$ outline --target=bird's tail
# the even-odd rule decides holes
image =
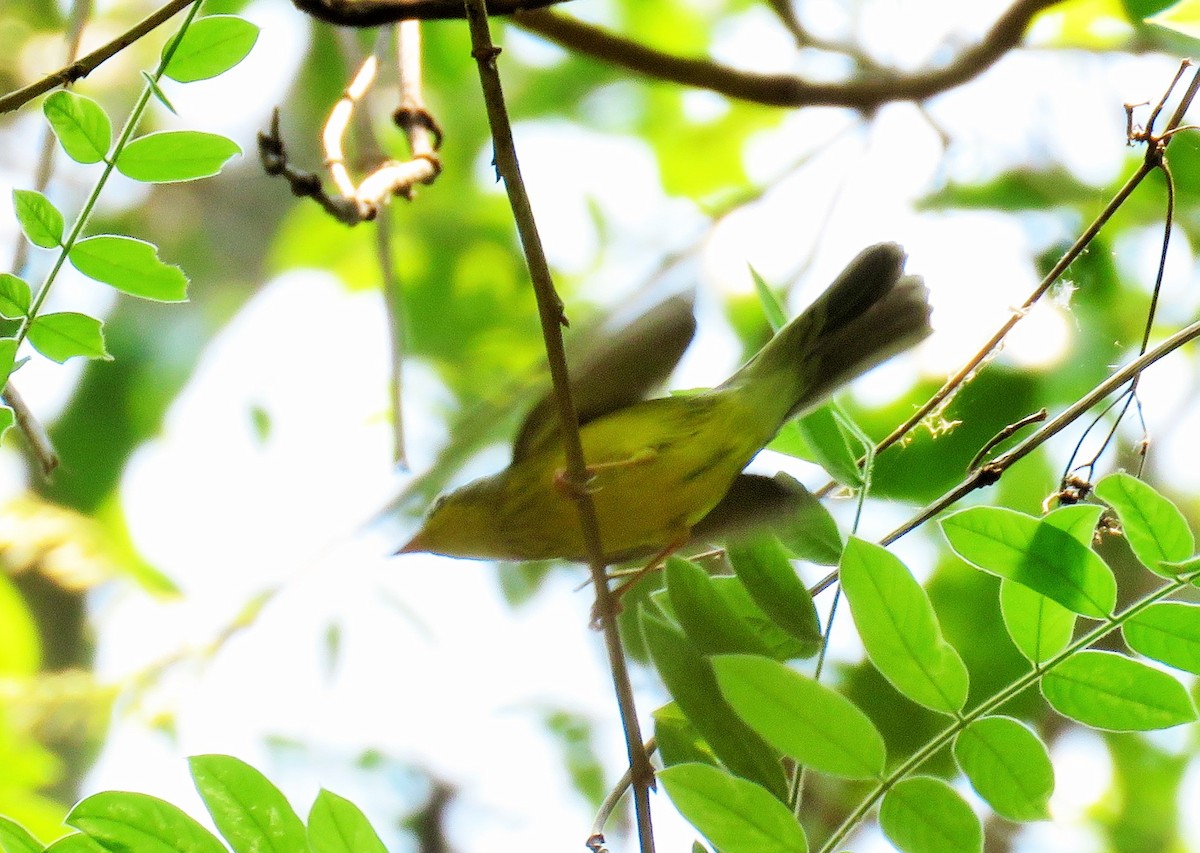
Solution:
[[[763,391],[763,401],[781,414],[781,422],[815,406],[842,385],[931,334],[926,288],[918,276],[902,274],[906,256],[900,245],[883,242],[863,250],[809,308],[783,328],[758,354],[732,376],[722,387],[739,386]]]

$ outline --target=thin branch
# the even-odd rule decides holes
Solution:
[[[633,781],[639,840],[642,853],[653,853],[654,847],[648,793],[654,777],[643,743],[632,690],[616,620],[616,603],[606,575],[606,563],[594,504],[586,486],[588,473],[579,433],[577,412],[571,396],[562,333],[566,320],[548,266],[520,170],[496,61],[499,51],[492,42],[485,0],[464,0],[471,34],[472,54],[477,62],[492,135],[497,172],[503,179],[526,258],[537,303],[558,412],[560,431],[566,459],[566,476],[578,508],[583,537],[587,547],[596,601],[621,717]]]
[[[0,98],[0,114],[15,110],[30,100],[55,88],[68,85],[88,75],[103,63],[164,23],[176,14],[194,4],[198,0],[171,0],[161,8],[106,44],[59,70],[33,83]]]
[[[712,91],[734,98],[779,107],[840,106],[869,111],[887,102],[924,100],[975,78],[1019,44],[1032,17],[1063,0],[1017,0],[996,22],[979,43],[962,51],[951,63],[939,68],[910,73],[880,72],[843,82],[812,82],[789,74],[765,74],[733,68],[707,59],[682,57],[660,51],[596,26],[548,10],[522,11],[513,16],[516,24],[567,49],[658,79]]]
[[[1200,337],[1200,320],[1181,330],[1110,376],[1011,450],[973,471],[961,482],[924,508],[912,518],[880,540],[881,545],[889,545],[934,517],[975,490],[994,484],[1011,467],[1075,421],[1090,409],[1122,386],[1138,377],[1145,369],[1187,343]],[[814,595],[824,590],[837,579],[836,569],[812,587],[809,591]]]
[[[460,19],[464,17],[464,5],[458,0],[292,0],[296,8],[322,21],[345,26],[371,27],[394,23],[404,20]],[[487,7],[489,15],[510,15],[521,10],[542,8],[566,0],[489,0]]]

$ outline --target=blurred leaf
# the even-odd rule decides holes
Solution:
[[[1018,721],[1008,717],[992,716],[975,720],[957,735],[953,747],[956,760],[978,794],[1000,815],[1013,821],[1034,821],[1049,819],[1048,801],[1054,789],[1054,772],[1046,747],[1036,735]]]
[[[564,763],[576,790],[585,797],[593,808],[599,807],[607,792],[604,780],[604,768],[596,749],[592,724],[587,718],[579,714],[557,711],[546,715],[546,724],[549,731],[561,745],[564,753]]]
[[[787,319],[784,307],[779,297],[752,265],[749,269],[765,316],[773,331],[777,333],[786,325]]]
[[[762,783],[781,801],[786,797],[786,785],[782,768],[775,753],[733,710],[721,696],[710,662],[697,651],[680,631],[643,608],[638,616],[650,655],[666,687],[681,710],[726,767],[743,778]]]
[[[171,58],[164,72],[166,76],[178,82],[185,83],[215,77],[234,67],[246,57],[256,42],[260,28],[243,18],[227,15],[211,15],[195,20],[190,26]],[[167,42],[163,50],[164,57],[171,42]]]
[[[1020,169],[1003,173],[986,183],[965,185],[950,183],[919,201],[918,210],[975,209],[1010,211],[1042,210],[1053,209],[1074,203],[1093,203],[1103,200],[1103,190],[1084,183],[1065,167],[1055,166],[1044,170]]]
[[[159,183],[188,181],[216,175],[230,158],[242,153],[241,148],[229,138],[217,134],[195,131],[163,131],[145,135],[129,142],[117,156],[116,167],[125,176],[138,181]]]
[[[805,584],[801,581],[781,545],[774,537],[764,537],[753,541],[727,546],[728,558],[737,576],[755,603],[781,628],[806,645],[810,654],[815,653],[821,642],[821,629],[814,602]]]
[[[2,439],[6,432],[15,425],[15,412],[9,406],[0,405],[0,439]]]
[[[18,343],[15,338],[0,338],[0,391],[4,388],[8,378],[14,370]]]
[[[13,200],[16,216],[24,234],[34,245],[43,248],[53,248],[61,244],[64,226],[63,216],[57,209],[42,193],[30,190],[14,189]]]
[[[128,294],[142,298],[168,302],[186,301],[188,279],[179,267],[162,262],[158,257],[157,247],[148,242],[120,235],[100,235],[81,240],[70,249],[69,259],[79,272]]]
[[[983,850],[983,830],[979,820],[966,802],[943,780],[929,777],[917,776],[900,781],[887,792],[882,801],[879,813],[880,826],[887,838],[903,853],[972,853]]]
[[[95,359],[112,360],[105,347],[101,321],[89,316],[72,312],[38,315],[29,327],[28,340],[44,356],[60,363],[77,356]]]
[[[0,676],[8,677],[33,675],[37,672],[42,659],[41,642],[37,623],[19,591],[6,574],[0,571]],[[0,558],[3,554],[2,542],[0,543]]]
[[[310,812],[308,822],[308,835],[309,849],[314,853],[387,853],[386,848],[361,810],[353,803],[323,788],[319,793]]]
[[[8,273],[0,273],[0,317],[16,320],[22,318],[28,313],[31,303],[31,294],[29,286],[24,280]]]
[[[76,162],[87,164],[99,162],[105,158],[112,141],[112,129],[111,122],[100,104],[89,98],[64,90],[59,90],[47,96],[43,104],[43,111],[66,154]]]
[[[1200,3],[1190,0],[1179,2],[1172,0],[1124,0],[1136,17],[1145,18],[1146,22],[1172,30],[1193,39],[1200,39]]]
[[[1121,629],[1128,645],[1133,651],[1172,667],[1200,675],[1200,605],[1178,602],[1158,602],[1130,618]]]
[[[1190,697],[1181,684],[1170,675],[1118,654],[1104,651],[1082,651],[1046,673],[1041,683],[1042,693],[1053,708],[1061,714],[1091,727],[1114,731],[1144,731],[1166,728],[1196,720],[1196,710]]]
[[[959,511],[942,519],[941,526],[952,549],[965,561],[984,571],[1024,584],[1079,614],[1102,619],[1110,614],[1116,602],[1116,582],[1111,571],[1095,553],[1069,534],[1032,516],[1005,508],[980,506]]]
[[[83,832],[106,848],[114,850],[134,850],[143,853],[226,853],[224,846],[201,825],[177,807],[160,799],[141,793],[106,791],[85,798],[72,809],[65,820],[66,824]]]
[[[1021,654],[1033,663],[1040,664],[1062,651],[1072,639],[1076,620],[1075,614],[1053,600],[1020,583],[1004,578],[1000,588],[1000,603],[1006,630]]]
[[[307,849],[306,828],[282,793],[257,769],[231,756],[210,754],[190,757],[188,761],[193,780],[216,826],[235,853],[255,853],[259,851],[297,851]]]
[[[968,673],[958,653],[944,640],[929,598],[900,560],[882,547],[851,537],[843,553],[839,574],[857,629],[871,661],[884,677],[910,699],[934,710],[953,715],[963,707],[968,693]]]
[[[771,659],[746,655],[717,656],[713,664],[722,694],[740,716],[771,745],[800,764],[828,774],[851,779],[865,779],[882,776],[886,760],[886,751],[882,737],[866,715],[839,693]]]
[[[722,853],[806,853],[808,846],[804,831],[786,806],[759,785],[706,764],[680,764],[660,770],[657,775],[677,809],[691,823]]]
[[[1184,561],[1194,554],[1195,541],[1186,519],[1177,507],[1146,483],[1124,473],[1115,473],[1101,479],[1095,486],[1095,495],[1112,507],[1120,518],[1124,534],[1139,562],[1157,574],[1173,578],[1173,573],[1161,564]]]
[[[61,838],[46,848],[46,853],[111,853],[111,849],[102,846],[84,834],[78,833],[71,833]]]

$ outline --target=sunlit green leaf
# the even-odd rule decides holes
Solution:
[[[776,752],[739,717],[721,695],[709,660],[699,653],[684,634],[668,623],[650,614],[644,607],[639,615],[646,645],[667,689],[684,714],[724,764],[739,776],[761,783],[781,800],[787,795],[783,771]]]
[[[173,105],[162,90],[159,84],[151,74],[143,70],[141,73],[145,84],[150,90],[153,96],[172,114],[178,114]]]
[[[943,531],[952,548],[961,558],[982,570],[1023,584],[1056,601],[1074,612],[1095,618],[1102,618],[1111,613],[1116,601],[1116,582],[1111,571],[1095,553],[1069,534],[1032,516],[1005,508],[979,506],[948,515],[941,523]]]
[[[883,738],[867,716],[850,701],[835,691],[773,660],[745,655],[715,657],[713,664],[722,693],[739,715],[770,744],[802,765],[843,778],[862,779],[879,776],[884,770],[886,754]]]
[[[1200,675],[1200,605],[1178,602],[1160,602],[1133,616],[1123,626],[1123,634],[1130,648],[1139,653],[1167,665]]]
[[[211,78],[219,75],[240,63],[255,45],[260,28],[243,18],[227,15],[212,15],[194,21],[185,34],[165,70],[166,76],[183,83]],[[164,55],[167,49],[164,45]]]
[[[322,788],[310,812],[308,822],[308,833],[309,849],[314,853],[387,853],[386,848],[364,814],[354,803]]]
[[[0,574],[0,677],[32,676],[37,672],[42,660],[42,644],[38,626],[33,614],[16,585],[4,574]],[[12,409],[6,409],[11,417]],[[0,414],[0,426],[4,418]]]
[[[103,108],[95,100],[64,90],[60,90],[48,95],[43,104],[43,111],[66,154],[77,162],[87,164],[99,162],[106,157],[112,140],[112,124]]]
[[[5,433],[15,425],[15,412],[7,406],[0,405],[0,439],[2,439]]]
[[[1075,614],[1056,602],[1022,584],[1003,578],[1000,589],[1000,600],[1002,616],[1008,633],[1022,655],[1034,663],[1042,663],[1062,651],[1072,638],[1076,621]]]
[[[21,825],[7,818],[0,816],[0,852],[5,853],[42,853],[44,846],[40,843]]]
[[[144,853],[226,853],[224,846],[206,829],[176,806],[157,798],[141,793],[106,791],[88,797],[76,805],[65,818],[65,824],[81,831],[110,850]]]
[[[162,262],[158,257],[156,247],[151,243],[120,235],[101,235],[82,240],[74,245],[68,255],[71,262],[82,274],[134,296],[160,301],[173,302],[185,300],[188,279],[179,267]]]
[[[1169,29],[1193,39],[1200,39],[1200,3],[1184,1],[1171,4],[1160,2],[1153,4],[1164,10],[1145,18],[1146,22]]]
[[[9,273],[0,273],[0,316],[9,319],[20,319],[28,313],[31,305],[31,292],[28,284],[22,279]]]
[[[128,143],[118,155],[116,166],[121,173],[135,180],[160,183],[187,181],[216,175],[230,158],[241,153],[240,147],[230,139],[217,134],[195,131],[163,131],[142,136]]]
[[[73,312],[64,312],[37,316],[29,328],[28,340],[42,355],[60,363],[77,356],[96,359],[112,360],[105,347],[101,321],[86,315]]]
[[[805,585],[798,576],[782,546],[772,537],[764,537],[753,541],[730,544],[727,549],[730,562],[736,574],[755,603],[781,628],[811,648],[814,654],[821,640],[820,626],[814,602]]]
[[[13,338],[0,338],[0,390],[4,387],[15,366],[16,354],[19,346],[17,340]]]
[[[761,786],[706,764],[680,764],[660,770],[657,777],[681,814],[722,853],[805,853],[808,849],[806,837],[800,825],[787,807]]]
[[[679,558],[670,558],[665,569],[668,593],[674,616],[699,651],[704,654],[747,652],[754,654],[769,655],[770,650],[755,631],[718,594],[709,575],[695,563]]]
[[[919,776],[902,780],[889,790],[882,800],[879,815],[880,828],[901,853],[976,853],[983,850],[983,830],[978,818],[958,793],[941,779]]]
[[[257,769],[231,756],[211,754],[189,757],[189,765],[194,782],[217,828],[236,853],[248,853],[252,851],[290,851],[307,849],[306,828],[282,793]]]
[[[1041,682],[1042,693],[1053,708],[1065,716],[1095,728],[1116,731],[1143,731],[1165,728],[1196,720],[1196,710],[1185,688],[1168,674],[1116,653],[1101,651],[1084,651],[1073,656],[1048,672]]]
[[[45,849],[45,853],[111,853],[111,848],[106,848],[82,833],[71,833],[59,839]]]
[[[1095,495],[1113,508],[1120,519],[1123,531],[1134,553],[1142,564],[1158,574],[1170,577],[1174,574],[1160,564],[1183,561],[1194,554],[1195,541],[1186,519],[1178,508],[1146,483],[1125,473],[1115,473],[1104,478],[1095,485]]]
[[[655,723],[655,740],[664,766],[694,762],[707,763],[715,765],[719,763],[715,754],[675,702],[671,702],[652,712]]]
[[[853,447],[846,433],[837,421],[832,405],[828,403],[801,417],[797,422],[800,434],[814,455],[815,461],[840,483],[855,488],[861,486],[862,478],[857,463],[861,448]]]
[[[17,219],[24,233],[31,243],[42,248],[54,248],[62,242],[64,223],[63,216],[51,202],[39,191],[15,189],[13,193],[14,207]]]
[[[1049,818],[1048,801],[1054,789],[1054,772],[1046,747],[1036,735],[1018,721],[1008,717],[992,716],[976,720],[958,734],[954,743],[955,758],[976,791],[999,814],[1013,821],[1035,821]]]
[[[899,559],[883,548],[852,537],[843,553],[839,575],[856,626],[871,661],[883,676],[908,698],[937,711],[954,714],[964,706],[968,689],[968,674],[961,658],[944,638],[928,596]]]

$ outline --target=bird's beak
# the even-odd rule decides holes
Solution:
[[[421,532],[420,531],[415,535],[404,545],[393,554],[398,555],[412,553],[426,552],[428,550]]]

